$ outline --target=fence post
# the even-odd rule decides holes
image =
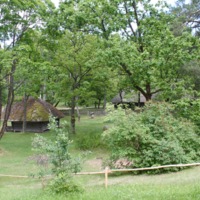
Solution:
[[[108,179],[109,167],[106,167],[105,170],[105,187],[107,190],[108,184]]]

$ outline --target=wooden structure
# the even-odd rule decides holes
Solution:
[[[124,169],[111,169],[108,167],[105,168],[105,170],[97,172],[82,172],[74,173],[74,175],[95,175],[104,174],[105,178],[104,184],[105,182],[105,188],[109,187],[108,186],[108,175],[115,172],[125,172],[142,171],[156,170],[158,169],[171,168],[175,167],[176,168],[189,167],[193,167],[200,166],[200,163],[193,163],[189,164],[176,164],[170,165],[158,166],[142,168]],[[4,177],[21,178],[30,178],[30,176],[15,175],[1,174],[0,173],[0,177]],[[48,175],[43,178],[48,178],[52,177],[52,175]]]
[[[24,109],[26,105],[26,132],[43,132],[47,130],[48,130],[48,128],[49,118],[51,114],[56,120],[59,126],[59,120],[64,117],[63,113],[61,112],[49,103],[40,99],[36,99],[32,97],[29,97],[26,103],[23,99],[21,102],[16,103],[12,106],[10,116],[8,121],[11,122],[11,126],[7,127],[7,131],[17,132],[21,132],[23,129],[24,113]]]
[[[122,105],[127,105],[128,107],[137,106],[141,107],[145,105],[146,99],[140,92],[136,93],[133,93],[128,96],[130,97],[127,97],[124,91],[120,91],[122,92],[118,92],[120,93],[114,97],[111,101],[114,105],[116,107],[121,104]]]

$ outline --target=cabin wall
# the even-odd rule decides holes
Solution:
[[[48,122],[27,122],[26,127],[26,132],[39,132],[37,133],[43,132],[47,130],[48,130]],[[23,130],[23,122],[12,122],[11,125],[12,123],[12,128],[14,132],[22,132]]]

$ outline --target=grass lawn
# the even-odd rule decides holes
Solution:
[[[200,200],[200,167],[195,167],[180,172],[158,175],[136,175],[126,174],[118,176],[110,175],[108,189],[104,188],[104,175],[91,175],[81,176],[75,175],[74,180],[84,187],[84,192],[80,194],[60,195],[53,195],[45,190],[42,189],[41,180],[30,178],[20,178],[0,177],[0,200],[31,200],[35,199],[40,200],[61,200],[65,199],[74,200],[141,200]],[[2,140],[0,142],[0,174],[29,175],[29,174],[38,170],[37,166],[28,160],[33,154],[31,147],[31,141],[35,134],[29,133],[6,133]],[[77,136],[72,136],[71,138],[74,142],[71,148],[72,154],[77,155],[81,152],[77,144],[78,139],[84,139],[85,136],[89,136],[86,140],[93,137],[94,134],[101,135],[103,124],[103,117],[92,119],[85,117],[77,125]],[[102,159],[108,157],[108,153],[105,147],[102,148],[98,147],[91,150],[90,154],[88,154],[84,163],[82,171],[100,171],[101,167]],[[48,138],[53,137],[53,133],[48,132],[43,135]]]

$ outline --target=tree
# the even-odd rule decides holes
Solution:
[[[149,0],[142,1],[130,0],[104,1],[106,0],[80,2],[80,10],[77,14],[81,20],[84,16],[86,21],[82,20],[83,30],[92,31],[93,34],[97,34],[105,40],[107,50],[102,53],[105,65],[109,65],[114,68],[118,67],[119,74],[124,75],[129,82],[129,86],[143,94],[147,101],[151,99],[152,95],[162,91],[171,90],[171,88],[175,88],[177,83],[182,79],[179,72],[181,66],[185,63],[192,59],[192,56],[196,49],[192,47],[198,46],[198,42],[189,33],[185,32],[179,36],[175,37],[170,29],[173,21],[173,16],[171,16],[163,9],[167,7],[163,4],[151,5]]]
[[[186,3],[185,0],[179,0],[176,2],[176,6],[172,7],[171,12],[176,15],[177,19],[175,25],[178,25],[179,30],[176,29],[179,33],[183,28],[187,27],[191,29],[196,35],[198,35],[200,30],[200,2],[197,0],[193,0],[189,2],[191,3]]]
[[[178,36],[182,35],[184,31],[188,31],[187,32],[192,34],[196,37],[199,38],[200,24],[200,2],[195,0],[193,0],[188,3],[187,4],[185,0],[178,0],[175,6],[171,8],[171,13],[176,16],[176,21],[175,19],[172,25],[172,31],[174,35]],[[187,79],[191,82],[187,85],[193,86],[194,91],[198,91],[200,90],[199,83],[199,57],[198,55],[192,59],[190,63],[185,63],[182,67],[179,73],[188,78]],[[194,49],[198,49],[199,45],[194,45],[193,47]]]
[[[3,0],[0,4],[1,13],[0,18],[0,31],[1,41],[4,45],[3,47],[6,51],[10,51],[12,54],[12,59],[10,62],[10,67],[7,73],[8,79],[7,78],[8,92],[7,101],[4,118],[3,124],[0,133],[0,138],[2,138],[6,128],[12,104],[14,100],[14,94],[15,84],[14,75],[19,61],[18,58],[18,53],[17,51],[21,41],[25,34],[32,29],[36,28],[37,24],[41,25],[41,15],[46,13],[46,5],[50,5],[44,1],[30,0],[25,2],[21,0],[13,1],[9,1]]]
[[[27,131],[26,130],[26,103],[30,95],[31,96],[37,97],[40,95],[41,91],[41,87],[51,71],[51,67],[49,63],[44,59],[41,52],[42,46],[40,43],[42,41],[39,39],[40,35],[35,31],[31,31],[31,33],[26,34],[25,38],[22,40],[18,50],[17,49],[18,55],[18,65],[14,75],[15,83],[15,85],[21,86],[15,89],[15,93],[19,96],[23,96],[24,100],[24,113],[23,128],[23,132]]]
[[[57,67],[59,71],[60,80],[62,84],[62,93],[66,95],[67,98],[70,99],[71,113],[71,124],[72,132],[75,133],[75,110],[77,99],[80,95],[80,89],[83,85],[84,80],[91,75],[91,71],[98,67],[94,61],[97,47],[97,43],[95,37],[78,32],[65,31],[66,33],[59,41],[57,47],[58,47],[55,56],[55,62]],[[67,92],[66,94],[64,90]]]

